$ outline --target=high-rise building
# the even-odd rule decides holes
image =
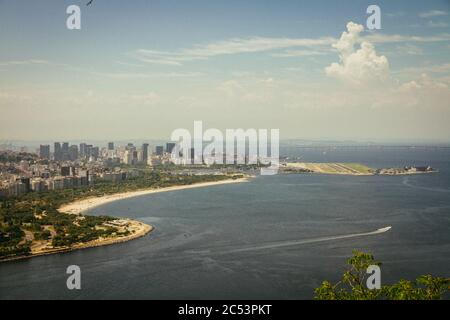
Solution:
[[[132,160],[133,152],[128,150],[126,150],[123,155],[122,161],[124,164],[128,164],[128,165],[132,164]]]
[[[65,161],[69,160],[69,144],[68,142],[64,142],[63,141],[61,150],[62,152],[62,160]]]
[[[108,145],[108,150],[112,151],[113,149],[114,151],[114,142],[109,142]]]
[[[84,156],[88,158],[91,156],[93,146],[89,144],[90,145],[86,145],[85,148],[85,154]]]
[[[78,159],[79,152],[78,151],[78,146],[76,145],[71,145],[69,149],[69,159],[72,161],[74,161]]]
[[[163,146],[156,146],[156,155],[161,156],[163,155],[164,151],[164,150]]]
[[[50,145],[40,145],[39,155],[41,159],[50,159]]]
[[[89,184],[89,170],[79,170],[78,175],[80,178],[80,184],[81,186],[85,186]]]
[[[61,146],[60,142],[55,142],[54,145],[54,160],[57,161],[61,161],[62,159],[62,153]]]
[[[148,157],[149,144],[148,143],[144,143],[142,146],[142,161],[145,163],[147,163]]]
[[[79,154],[80,157],[85,157],[86,155],[86,145],[87,147],[86,143],[80,143]]]
[[[168,153],[172,153],[172,152],[175,147],[175,143],[166,143],[166,152]]]
[[[99,156],[99,147],[92,147],[90,151],[90,155],[92,158],[97,159]]]
[[[190,151],[190,158],[191,164],[194,164],[195,160],[195,148],[191,148]]]

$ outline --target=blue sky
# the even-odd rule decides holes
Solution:
[[[0,139],[83,139],[167,138],[172,130],[179,127],[191,128],[193,120],[203,120],[207,126],[222,128],[280,128],[282,138],[342,139],[396,141],[411,140],[450,141],[450,130],[447,124],[450,117],[448,102],[450,81],[450,1],[146,1],[96,0],[87,8],[84,1],[9,1],[0,1],[0,113]],[[382,14],[382,30],[369,31],[365,28],[366,8],[371,4],[379,4]],[[81,5],[81,30],[67,30],[65,22],[67,5]],[[343,46],[351,45],[352,51],[348,56],[335,47],[338,42]],[[344,31],[349,37],[340,38]]]

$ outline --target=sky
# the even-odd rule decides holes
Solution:
[[[94,0],[90,6],[80,0],[0,0],[0,140],[167,139],[176,128],[193,129],[193,120],[202,120],[204,128],[233,129],[237,128],[280,129],[280,138],[323,139],[367,141],[450,142],[450,0],[414,1],[322,1],[227,0],[145,1]],[[368,30],[366,8],[373,3],[381,8],[381,30]],[[81,30],[68,30],[66,7],[74,4],[81,7]]]

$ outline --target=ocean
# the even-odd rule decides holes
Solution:
[[[337,281],[344,271],[346,262],[354,249],[370,252],[383,263],[381,267],[382,284],[388,284],[401,279],[412,279],[425,273],[450,278],[450,149],[443,147],[375,147],[339,146],[307,148],[291,145],[281,149],[281,154],[297,157],[304,161],[339,162],[359,162],[376,168],[411,165],[430,165],[440,171],[436,173],[404,176],[340,176],[309,174],[298,174],[255,177],[249,182],[148,195],[107,204],[89,211],[89,214],[103,214],[138,219],[156,227],[155,231],[145,237],[126,243],[16,261],[0,263],[0,299],[278,299],[311,299],[317,286],[324,280]],[[66,267],[77,264],[81,269],[81,290],[68,290],[66,286]],[[385,233],[366,234],[388,226],[393,227]]]

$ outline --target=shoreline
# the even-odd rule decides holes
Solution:
[[[99,206],[116,201],[150,194],[188,189],[206,187],[219,185],[246,182],[250,179],[246,177],[247,178],[231,179],[208,182],[196,183],[188,185],[183,185],[160,188],[153,188],[113,194],[97,197],[91,197],[74,201],[62,206],[58,210],[60,213],[80,215],[86,211]],[[72,251],[111,245],[126,242],[143,237],[156,229],[153,226],[136,220],[120,218],[118,217],[116,221],[124,222],[128,224],[127,228],[132,230],[131,234],[126,236],[93,240],[85,243],[79,243],[70,247],[48,248],[41,249],[40,251],[33,252],[29,255],[25,256],[9,257],[10,258],[0,259],[0,263],[3,262],[27,259],[39,256],[43,256],[52,254],[72,252]]]
[[[91,197],[78,200],[62,206],[58,210],[59,212],[69,214],[79,214],[94,208],[114,201],[126,199],[150,194],[174,191],[196,188],[208,187],[210,186],[248,182],[249,178],[230,179],[216,181],[196,183],[187,185],[182,185],[159,188],[152,188],[107,195],[99,197]]]
[[[120,243],[127,242],[144,236],[153,231],[154,227],[150,225],[137,221],[133,220],[128,220],[137,230],[136,232],[131,234],[127,236],[112,238],[99,239],[90,241],[85,243],[80,243],[76,244],[71,247],[62,247],[47,249],[37,252],[31,253],[30,255],[24,256],[11,257],[4,259],[0,260],[0,264],[2,262],[14,261],[18,260],[29,259],[34,257],[43,256],[60,253],[67,253],[72,251],[85,249],[103,246],[107,246]]]

